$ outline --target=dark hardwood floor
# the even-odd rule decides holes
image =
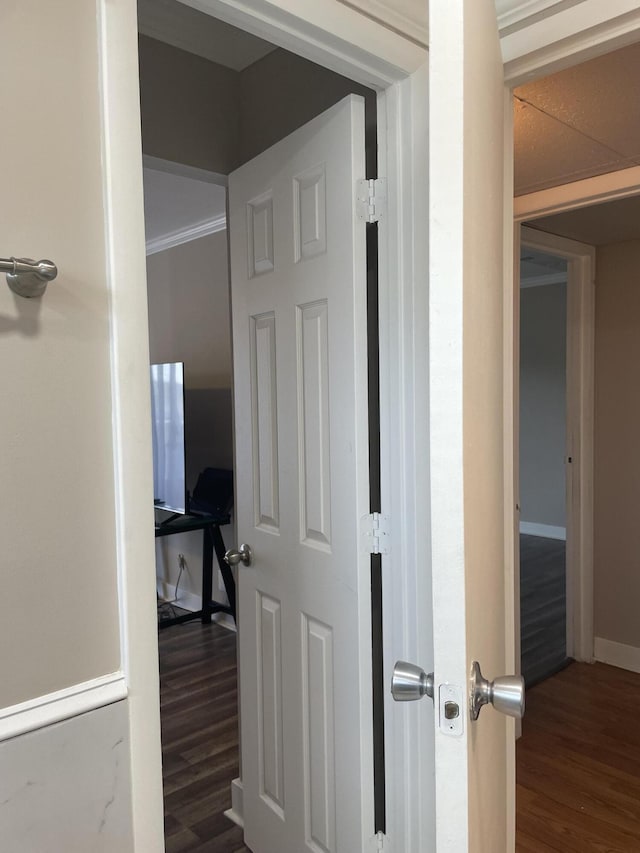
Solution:
[[[638,853],[640,849],[640,728],[635,724],[640,704],[640,675],[600,664],[593,665],[572,663],[569,667],[527,692],[527,706],[522,735],[517,745],[517,853]]]
[[[522,673],[528,686],[532,686],[562,669],[569,661],[566,655],[566,595],[565,542],[541,537],[522,534],[520,538],[520,593],[521,615],[521,657]]]
[[[635,725],[640,701],[640,675],[599,664],[591,665],[575,663],[527,692],[527,711],[517,749],[517,853],[640,853],[640,728]],[[172,627],[160,632],[161,701],[165,800],[166,853],[250,853],[243,844],[242,831],[222,814],[230,805],[230,781],[238,775],[238,746],[235,635],[220,626],[192,623]]]
[[[250,853],[243,843],[242,831],[222,813],[231,806],[230,782],[238,776],[238,732],[235,634],[215,624],[209,625],[194,622],[167,628],[159,633],[162,740],[166,853]]]

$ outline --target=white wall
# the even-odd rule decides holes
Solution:
[[[127,702],[121,701],[8,741],[2,745],[0,783],[0,836],[4,853],[133,853],[131,830],[131,782],[128,756],[129,750]]]
[[[140,65],[140,86],[143,140],[145,154],[225,174],[237,166],[239,140],[239,73],[216,63],[145,36],[139,36]]]
[[[640,362],[640,240],[597,247],[596,264],[594,507],[594,567],[595,633],[597,638],[632,648],[636,668],[640,671],[640,620],[637,613],[640,596],[640,444],[640,389],[638,381],[638,366]]]
[[[118,589],[119,573],[130,553],[130,544],[118,539],[114,426],[114,401],[111,327],[115,295],[107,257],[103,171],[105,130],[101,112],[100,43],[96,4],[78,0],[57,4],[25,0],[1,4],[0,100],[7,115],[17,117],[0,146],[3,215],[0,254],[52,258],[60,272],[43,297],[29,300],[13,295],[0,275],[0,337],[2,416],[0,420],[0,528],[3,605],[0,623],[0,805],[0,846],[8,853],[132,850],[132,837],[130,711],[143,692],[137,681],[132,697],[93,711],[86,702],[97,682],[122,668]],[[150,454],[145,479],[145,446],[138,450],[137,492],[151,486]],[[160,750],[156,708],[151,702],[146,708],[148,741]],[[132,545],[139,557],[135,576],[153,578],[143,550]],[[136,387],[140,365],[132,355],[127,366],[129,387]],[[121,272],[134,289],[141,279],[135,264]],[[146,785],[151,800],[160,786]],[[153,666],[146,677],[153,695]],[[110,691],[95,691],[99,703]],[[140,226],[139,256],[142,261],[143,243]],[[138,337],[144,350],[145,328]]]
[[[526,532],[528,525],[541,525],[550,528],[566,529],[565,449],[566,442],[566,283],[521,288],[520,411],[520,485],[521,519]]]
[[[13,295],[0,275],[0,355],[2,366],[2,416],[0,420],[1,475],[0,480],[3,609],[0,621],[0,667],[2,674],[0,705],[11,705],[120,668],[116,555],[109,312],[105,257],[101,163],[95,9],[73,0],[64,13],[31,1],[2,11],[5,44],[0,57],[1,100],[7,115],[24,115],[26,102],[36,105],[39,121],[23,121],[5,136],[2,146],[2,255],[49,257],[59,265],[59,275],[42,299],[29,300]],[[20,34],[28,31],[34,51],[76,54],[85,71],[78,75],[75,63],[63,64],[55,74],[45,77],[32,65]],[[76,43],[66,19],[76,19],[87,35]],[[21,79],[19,88],[8,83],[15,74]]]
[[[151,362],[183,361],[185,365],[185,436],[187,448],[187,486],[192,492],[199,472],[206,467],[233,468],[230,314],[228,277],[227,232],[223,231],[147,256],[150,353]],[[172,598],[179,571],[178,554],[184,554],[186,565],[180,581],[181,598],[178,603],[188,608],[199,608],[201,585],[202,531],[160,538],[156,542],[158,590],[162,598]],[[234,543],[233,529],[231,525],[220,528],[227,548]],[[217,599],[225,600],[218,582],[219,591],[213,593]]]

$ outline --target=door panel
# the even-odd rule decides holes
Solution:
[[[361,518],[368,513],[368,459],[365,223],[356,216],[355,181],[364,176],[364,102],[352,95],[230,175],[229,187],[237,470],[236,502],[238,538],[253,547],[253,564],[238,570],[243,795],[246,841],[255,853],[300,853],[304,850],[352,853],[363,848],[365,835],[373,836],[371,666],[369,556],[361,546]]]
[[[468,704],[470,664],[476,659],[489,679],[506,674],[506,656],[503,398],[503,264],[504,86],[494,4],[489,0],[457,0],[430,3],[430,340],[432,504],[435,688],[447,681],[461,687],[464,705]],[[508,849],[508,816],[515,805],[509,766],[513,759],[513,723],[490,707],[483,710],[476,723],[470,720],[468,707],[463,707],[465,731],[457,738],[436,729],[437,853],[465,850],[499,853]]]

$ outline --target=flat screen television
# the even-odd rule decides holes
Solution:
[[[186,514],[188,505],[186,483],[185,426],[184,367],[183,362],[151,364],[151,398],[152,420],[154,497],[154,507],[175,513]]]

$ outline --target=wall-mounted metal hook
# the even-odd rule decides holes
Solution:
[[[52,261],[46,260],[35,261],[25,258],[16,258],[12,257],[7,259],[0,258],[0,272],[5,272],[10,289],[17,294],[26,298],[37,297],[43,295],[49,282],[57,277],[57,267]]]

